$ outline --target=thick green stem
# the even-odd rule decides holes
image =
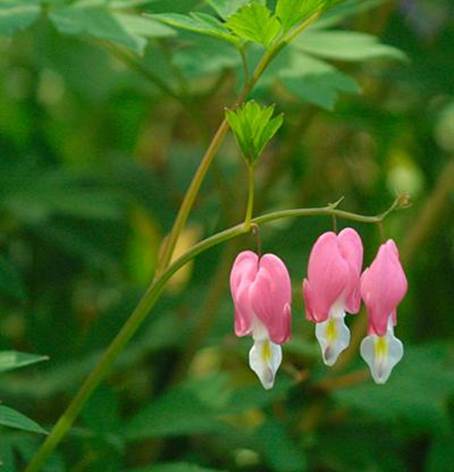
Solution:
[[[249,231],[251,227],[251,222],[253,213],[254,203],[254,189],[255,185],[254,180],[254,166],[249,164],[247,165],[248,172],[248,198],[246,211],[244,223],[245,229]]]
[[[103,354],[97,365],[84,382],[79,391],[58,421],[43,444],[27,467],[25,472],[35,472],[39,470],[52,452],[69,430],[90,396],[95,389],[106,376],[115,360],[141,325],[158,299],[167,282],[174,273],[199,254],[210,248],[248,232],[250,230],[242,223],[214,235],[196,244],[183,255],[170,265],[170,267],[154,280],[131,315]],[[293,209],[269,213],[252,219],[251,224],[263,224],[280,219],[307,216],[333,216],[365,223],[377,223],[385,217],[387,213],[376,216],[363,216],[336,209],[335,204],[320,208]]]

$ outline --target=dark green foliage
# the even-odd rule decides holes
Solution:
[[[259,228],[263,251],[276,253],[288,264],[294,291],[292,340],[284,348],[284,361],[272,391],[263,390],[246,364],[252,340],[235,338],[232,327],[233,311],[228,289],[229,268],[239,249],[256,249],[256,239],[248,236],[200,255],[174,279],[146,321],[85,406],[78,420],[43,471],[186,472],[414,471],[443,472],[452,469],[454,379],[452,341],[454,297],[452,188],[447,170],[454,151],[452,80],[453,27],[448,21],[451,1],[388,2],[347,0],[343,2],[283,1],[266,2],[174,0],[48,1],[10,0],[0,2],[0,446],[1,472],[22,471],[131,312],[154,274],[160,248],[193,174],[226,110],[245,157],[257,159],[255,215],[283,208],[323,206],[344,196],[343,208],[367,215],[384,211],[399,190],[412,193],[413,206],[386,219],[382,230],[400,246],[410,289],[399,310],[396,335],[404,341],[405,355],[386,385],[378,387],[360,373],[365,366],[355,349],[346,365],[334,371],[322,366],[312,324],[306,321],[300,292],[310,248],[321,232],[332,229],[332,220],[320,217],[282,221]],[[181,242],[184,250],[197,241],[242,221],[246,203],[244,168],[231,132],[213,162]],[[251,76],[262,54],[322,8],[321,19],[281,50],[239,111],[235,105],[246,75]],[[370,263],[382,238],[378,227],[354,224],[364,240],[366,265]],[[347,318],[350,328],[365,314]],[[239,50],[244,52],[249,68],[246,74]],[[350,223],[338,219],[339,230]]]

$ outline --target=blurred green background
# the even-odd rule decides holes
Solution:
[[[279,471],[454,471],[454,380],[452,339],[454,303],[453,191],[454,177],[454,8],[451,0],[398,0],[385,2],[348,2],[327,15],[311,36],[309,31],[277,59],[251,96],[285,114],[285,123],[257,166],[257,213],[292,207],[323,206],[344,196],[343,209],[373,216],[387,208],[399,191],[412,194],[412,208],[392,214],[384,223],[385,234],[398,242],[411,288],[399,309],[397,332],[407,351],[385,386],[374,385],[359,357],[358,343],[364,334],[365,313],[347,319],[354,332],[353,344],[333,370],[322,365],[313,325],[305,321],[300,289],[310,247],[321,232],[331,229],[331,219],[322,217],[279,222],[261,227],[263,249],[280,255],[289,267],[294,287],[293,340],[284,347],[284,359],[274,390],[265,392],[246,362],[251,339],[238,339],[232,333],[233,309],[228,290],[228,275],[235,253],[256,243],[248,236],[207,252],[177,274],[141,330],[118,360],[112,373],[88,402],[79,420],[46,467],[47,471]],[[101,353],[130,314],[151,279],[163,237],[168,233],[185,191],[211,137],[241,87],[241,61],[235,50],[215,39],[173,29],[155,22],[138,23],[139,13],[209,11],[206,3],[193,0],[90,2],[71,17],[72,2],[16,1],[0,6],[0,349],[49,355],[50,361],[15,372],[0,374],[0,400],[50,430]],[[230,135],[216,157],[176,252],[182,252],[198,240],[242,220],[246,199],[246,171]],[[43,436],[0,426],[0,471],[21,470],[43,440]],[[377,226],[354,225],[364,239],[366,265],[373,259],[381,238]],[[331,30],[353,31],[379,36],[381,43],[364,36],[328,36]],[[301,54],[300,70],[291,65],[290,51]],[[258,52],[251,48],[249,60],[255,62]]]

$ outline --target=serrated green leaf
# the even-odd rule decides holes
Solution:
[[[233,132],[244,157],[248,163],[253,164],[261,155],[265,147],[269,142],[283,123],[283,119],[282,114],[273,118],[274,106],[263,107],[256,102],[251,100],[238,109],[233,111],[229,110],[226,111],[226,118]]]
[[[314,14],[320,11],[330,3],[329,1],[325,0],[278,0],[276,7],[276,15],[279,19],[284,30],[288,31],[294,26],[300,23]]]
[[[238,42],[237,38],[229,32],[222,22],[215,17],[214,16],[202,13],[191,13],[187,15],[175,13],[164,13],[162,14],[155,14],[151,17],[162,22],[170,26],[200,34],[209,36],[229,42],[236,45]]]
[[[130,33],[115,16],[113,11],[106,6],[92,5],[82,5],[77,4],[53,10],[49,15],[50,19],[60,33],[71,35],[87,35],[94,38],[114,42],[126,47],[140,54],[142,53],[146,45],[146,39],[140,36]]]
[[[282,82],[291,93],[308,102],[329,110],[332,110],[338,98],[339,92],[354,93],[359,93],[360,89],[355,80],[332,66],[324,62],[306,55],[300,54],[295,59],[290,67],[281,71],[279,74]]]
[[[48,360],[48,356],[43,356],[13,351],[0,351],[0,372],[4,372],[16,369],[33,364],[44,361]]]
[[[406,58],[405,54],[396,48],[386,45],[380,43],[378,38],[369,34],[346,31],[321,31],[316,30],[304,32],[295,42],[294,45],[304,52],[309,53],[322,58],[347,61],[360,61],[377,58],[386,58],[402,60]]]
[[[0,425],[17,429],[25,431],[33,432],[41,434],[48,434],[42,427],[32,420],[28,418],[24,415],[10,408],[0,404]]]
[[[11,36],[16,32],[24,29],[30,26],[38,17],[40,13],[40,5],[32,1],[27,2],[23,1],[3,1],[0,5],[0,36]]]
[[[226,19],[242,7],[250,2],[250,0],[207,0],[207,2],[222,18]]]
[[[241,8],[234,14],[227,19],[226,26],[240,38],[244,40],[254,42],[262,45],[266,48],[270,46],[273,41],[281,31],[281,26],[278,20],[270,11],[266,6],[256,1]]]

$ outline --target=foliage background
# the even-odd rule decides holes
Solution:
[[[285,122],[257,168],[257,213],[297,206],[322,206],[344,196],[343,208],[365,214],[377,214],[388,206],[398,191],[410,192],[414,206],[385,220],[385,234],[398,242],[411,287],[400,308],[397,334],[405,343],[406,355],[386,386],[375,386],[366,373],[356,345],[343,356],[336,370],[323,367],[310,323],[304,320],[300,289],[311,245],[321,232],[332,228],[329,218],[301,219],[262,227],[263,249],[279,254],[288,264],[294,286],[294,337],[284,350],[284,361],[273,392],[264,392],[246,365],[250,339],[236,339],[232,333],[232,307],[227,288],[228,273],[236,251],[256,244],[249,236],[208,252],[178,273],[144,326],[118,361],[113,372],[88,402],[80,419],[45,470],[49,471],[145,470],[162,471],[355,471],[452,470],[454,372],[452,366],[454,225],[452,204],[454,136],[453,6],[449,0],[404,0],[357,7],[357,15],[343,17],[342,28],[378,35],[384,43],[403,50],[410,60],[396,61],[396,52],[356,51],[358,62],[335,59],[334,65],[357,80],[362,94],[342,94],[326,101],[333,90],[353,92],[344,75],[306,77],[286,88],[274,80],[285,66],[277,61],[252,96],[285,114]],[[31,25],[11,36],[0,10],[0,237],[0,348],[49,355],[50,361],[16,372],[2,373],[0,400],[50,429],[101,352],[126,319],[151,278],[162,239],[169,230],[187,186],[210,137],[221,120],[225,106],[232,104],[241,80],[241,65],[234,51],[218,41],[154,24],[148,43],[126,44],[131,49],[146,47],[140,59],[102,37],[53,23],[43,10]],[[246,199],[246,173],[231,136],[217,156],[178,249],[182,251],[198,239],[241,220]],[[40,435],[0,426],[1,471],[21,470],[43,439]],[[189,12],[203,1],[141,1],[140,11]],[[367,264],[372,260],[381,237],[376,227],[355,224],[364,239]],[[356,342],[362,337],[365,315],[361,313],[357,321],[350,317]]]

